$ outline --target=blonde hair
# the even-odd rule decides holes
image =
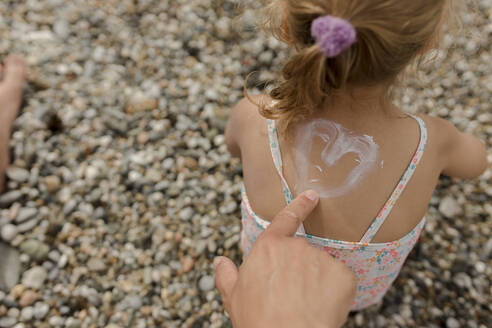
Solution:
[[[274,106],[268,103],[257,104],[263,116],[270,119],[281,119],[284,132],[293,123],[314,113],[317,109],[321,109],[330,96],[349,87],[365,87],[380,85],[390,86],[396,82],[399,75],[413,62],[417,61],[423,53],[435,43],[446,9],[450,7],[451,0],[271,0],[264,10],[263,28],[278,39],[290,45],[295,52],[282,68],[282,77],[268,94],[275,102]],[[350,22],[356,30],[358,41],[334,58],[327,58],[315,42],[311,34],[311,25],[314,19],[326,15],[331,15],[342,18]]]

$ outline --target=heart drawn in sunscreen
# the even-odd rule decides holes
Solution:
[[[298,178],[298,182],[295,189],[298,194],[305,190],[310,189],[317,191],[321,198],[326,198],[338,197],[347,193],[364,179],[371,171],[377,167],[379,152],[379,147],[374,141],[372,137],[367,135],[358,135],[353,132],[334,122],[327,120],[317,119],[299,126],[296,138],[296,148],[295,159]],[[326,168],[334,166],[343,156],[353,153],[358,157],[357,161],[358,165],[349,172],[343,183],[337,186],[327,186],[322,184],[319,179],[312,179],[309,175],[309,168],[314,165],[314,168],[322,175],[324,169],[319,165],[315,165],[310,161],[313,143],[317,136],[326,144],[320,154],[320,159]]]

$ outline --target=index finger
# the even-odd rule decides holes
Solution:
[[[297,230],[299,226],[314,209],[317,205],[319,200],[318,194],[315,191],[309,190],[300,195],[295,199],[275,217],[273,221],[263,234],[275,234],[283,236],[293,236]]]

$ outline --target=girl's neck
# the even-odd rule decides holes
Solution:
[[[382,117],[398,113],[399,109],[393,104],[390,98],[387,85],[379,85],[378,86],[368,87],[352,87],[337,91],[325,103],[324,109],[321,113],[321,116],[326,113],[336,116],[343,115],[341,116],[347,117],[356,116],[359,120],[364,117],[369,116],[373,117],[378,116]]]

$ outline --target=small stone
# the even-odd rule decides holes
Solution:
[[[31,258],[35,260],[40,261],[46,259],[47,256],[49,252],[49,246],[44,243],[34,239],[29,239],[25,241],[20,245],[20,250]]]
[[[139,133],[137,137],[137,142],[142,145],[146,145],[149,140],[149,134],[145,131],[143,131]]]
[[[18,318],[20,314],[20,310],[19,309],[15,307],[12,307],[8,309],[7,314],[10,317],[14,318]]]
[[[9,317],[8,316],[6,317],[0,318],[0,328],[9,328],[13,326],[17,323],[17,320],[15,318]]]
[[[132,113],[142,111],[152,110],[156,109],[158,105],[158,101],[156,99],[146,98],[140,98],[139,96],[139,98],[132,100],[126,109],[127,113]]]
[[[87,180],[92,181],[96,180],[99,176],[100,173],[98,168],[94,166],[88,166],[85,171],[85,176]]]
[[[20,315],[21,321],[28,321],[32,320],[32,319],[34,315],[34,311],[33,307],[29,306],[26,306],[28,307],[24,307],[21,311],[21,313]]]
[[[73,212],[77,205],[78,204],[76,200],[75,199],[71,199],[67,201],[63,207],[63,209],[62,210],[65,215],[68,215]]]
[[[469,275],[463,272],[458,272],[460,273],[455,274],[453,278],[453,282],[458,286],[464,288],[472,288],[472,280]]]
[[[19,301],[19,305],[21,305],[21,307],[24,307],[32,305],[39,297],[39,295],[34,291],[30,290],[26,290],[22,295]]]
[[[167,158],[162,162],[162,166],[165,172],[166,171],[170,171],[173,167],[175,163],[174,159],[172,158]]]
[[[213,239],[209,239],[211,240],[208,240],[207,244],[207,248],[210,253],[215,253],[217,249],[217,244]]]
[[[1,235],[2,239],[9,242],[17,236],[18,232],[18,230],[16,226],[11,224],[5,224],[1,229]]]
[[[231,34],[231,27],[230,18],[226,17],[221,17],[215,24],[215,29],[218,36],[223,39],[227,39]]]
[[[56,20],[54,24],[53,25],[53,30],[56,35],[63,39],[69,36],[70,32],[70,27],[68,23],[64,20]]]
[[[78,319],[74,319],[76,318],[69,317],[65,322],[65,328],[80,328],[81,326],[81,321]]]
[[[180,219],[184,221],[187,221],[191,219],[193,215],[194,210],[190,207],[185,207],[187,208],[182,209],[179,214]]]
[[[45,318],[49,311],[49,305],[43,302],[37,302],[34,307],[34,317],[39,320]]]
[[[458,320],[454,319],[456,318],[449,317],[446,321],[446,327],[449,328],[457,328],[461,327],[461,326]]]
[[[15,249],[0,242],[0,290],[8,291],[14,287],[18,283],[21,269],[21,264],[19,256],[19,252]]]
[[[60,268],[64,268],[68,262],[68,256],[66,254],[62,254],[64,255],[61,255],[59,260],[58,261],[57,266]]]
[[[14,203],[9,209],[8,216],[8,220],[10,221],[14,221],[19,213],[21,208],[21,205],[18,203]]]
[[[121,302],[116,305],[116,309],[119,311],[124,311],[128,309],[132,309],[136,310],[140,308],[142,305],[142,301],[140,297],[136,295],[127,295]]]
[[[195,170],[197,168],[198,164],[198,163],[195,159],[190,157],[186,157],[185,159],[184,157],[183,163],[184,167],[188,168],[192,170]]]
[[[18,200],[22,197],[22,193],[20,191],[16,190],[12,190],[0,196],[0,206],[7,206]]]
[[[475,269],[476,269],[478,273],[483,273],[487,269],[487,265],[483,262],[482,262],[478,261],[480,262],[475,263]]]
[[[11,289],[10,294],[14,299],[20,298],[26,289],[22,284],[18,284]]]
[[[58,189],[61,183],[60,178],[57,176],[51,175],[53,176],[48,176],[43,179],[44,184],[49,192],[52,193],[56,192]]]
[[[20,168],[11,166],[7,168],[6,173],[7,177],[11,180],[19,182],[26,182],[29,178],[30,175],[28,171],[22,168]]]
[[[43,285],[47,277],[47,272],[45,268],[40,266],[36,266],[27,271],[23,274],[22,283],[27,287],[35,289],[40,289]]]
[[[452,218],[462,213],[462,209],[461,208],[453,197],[449,196],[447,196],[441,201],[439,206],[439,210],[444,216],[448,218]]]
[[[211,276],[206,275],[208,276],[203,276],[199,281],[198,286],[201,291],[206,292],[207,292],[215,288],[214,278]]]
[[[62,317],[58,316],[53,316],[49,318],[49,322],[50,326],[55,327],[59,327],[63,326],[64,322],[64,319]]]
[[[229,201],[220,208],[220,213],[223,214],[230,214],[234,212],[237,208],[237,202],[235,201]]]
[[[32,218],[38,214],[38,210],[35,208],[21,208],[15,220],[16,223],[21,223]]]
[[[23,233],[31,230],[36,226],[38,222],[38,218],[34,218],[32,219],[27,221],[22,223],[22,224],[17,225],[17,230],[18,228],[19,233]]]
[[[363,326],[364,322],[364,318],[362,314],[361,313],[357,313],[355,317],[355,324],[360,327]]]
[[[88,268],[92,271],[98,272],[102,272],[106,270],[106,265],[103,260],[100,259],[95,257],[92,257],[87,263]]]
[[[194,263],[194,262],[193,258],[189,257],[185,257],[185,258],[181,260],[182,267],[182,271],[185,273],[186,273],[192,270]]]
[[[238,243],[240,239],[240,235],[233,235],[233,236],[227,239],[224,243],[224,247],[225,249],[229,249],[231,248]]]

